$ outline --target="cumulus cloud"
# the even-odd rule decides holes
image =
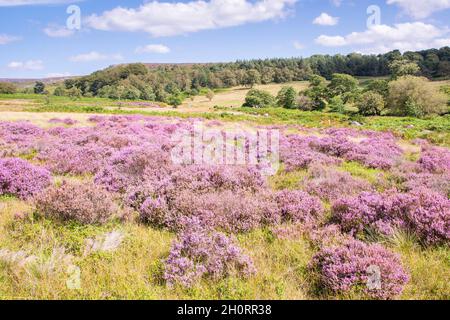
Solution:
[[[35,5],[54,4],[60,4],[78,2],[83,0],[0,0],[0,7],[24,6],[29,5]]]
[[[141,46],[137,48],[136,48],[135,52],[139,54],[148,53],[152,53],[165,54],[170,52],[171,50],[167,46],[160,44],[149,44],[151,45]]]
[[[122,55],[118,54],[109,55],[105,54],[102,54],[96,51],[91,51],[91,52],[83,54],[76,55],[69,58],[70,61],[75,62],[91,62],[95,61],[112,60],[123,60],[123,59]]]
[[[43,62],[40,60],[30,60],[22,62],[20,61],[15,61],[11,62],[7,65],[9,69],[26,70],[42,70],[44,67]]]
[[[332,17],[332,16],[328,14],[323,12],[321,15],[314,19],[313,23],[317,25],[328,26],[333,26],[338,24],[339,20],[339,18],[337,17]]]
[[[135,32],[139,31],[146,32],[154,36],[171,36],[190,33],[205,30],[222,28],[283,18],[288,14],[297,0],[260,0],[256,1],[240,0],[219,0],[203,1],[198,0],[187,2],[166,2],[154,1],[145,3],[137,8],[126,8],[118,7],[98,15],[89,16],[86,20],[87,25],[94,29],[108,31],[124,31]]]
[[[353,49],[360,48],[359,52],[368,53],[383,53],[391,50],[398,49],[402,51],[419,50],[426,49],[432,47],[441,47],[446,45],[450,45],[448,37],[449,29],[441,29],[433,25],[420,22],[409,23],[395,24],[394,26],[382,25],[376,25],[362,32],[356,32],[343,36],[333,36],[321,35],[314,42],[324,46],[333,47],[352,46]]]
[[[387,4],[399,6],[405,13],[412,17],[416,19],[421,19],[425,18],[429,16],[435,12],[441,11],[450,8],[450,0],[387,0]]]
[[[44,31],[44,32],[47,36],[52,37],[69,37],[73,35],[74,33],[74,31],[69,29],[66,27],[64,26],[50,25],[42,30]]]
[[[18,37],[8,35],[4,34],[0,34],[0,45],[4,45],[9,43],[12,42],[20,40],[20,38]]]

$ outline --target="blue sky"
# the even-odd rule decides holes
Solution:
[[[72,1],[68,0],[0,0],[0,78],[29,78],[53,76],[86,74],[113,64],[128,62],[211,62],[253,58],[307,56],[314,54],[328,54],[356,52],[369,53],[381,53],[397,48],[403,51],[423,49],[450,45],[450,0],[228,0],[214,0],[210,1],[182,0],[139,1],[99,0]],[[65,12],[70,5],[76,5],[80,10],[81,23],[79,29],[67,28],[67,20],[71,15]],[[368,6],[374,6],[374,14],[367,14]],[[380,18],[375,14],[379,10]]]

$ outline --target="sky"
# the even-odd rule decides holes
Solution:
[[[398,49],[402,51],[417,50],[450,46],[450,0],[202,0],[126,0],[0,0],[0,78],[35,78],[82,75],[116,64],[134,62],[159,63],[208,62],[226,62],[241,59],[284,57],[306,57],[316,54],[329,54],[359,52],[366,54],[376,54]]]

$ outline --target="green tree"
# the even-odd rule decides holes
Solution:
[[[359,83],[357,79],[350,75],[346,74],[333,74],[330,84],[328,85],[328,89],[331,97],[342,96],[344,102],[346,103],[352,99],[356,95],[358,88]]]
[[[261,81],[261,76],[257,69],[250,69],[246,74],[246,76],[244,80],[244,84],[251,88],[256,84],[259,84]]]
[[[271,107],[275,105],[275,99],[269,92],[262,90],[255,89],[251,89],[247,94],[245,99],[245,103],[242,105],[245,107],[258,108],[262,108]]]
[[[431,83],[428,79],[421,77],[409,76],[405,76],[389,83],[389,94],[387,102],[387,106],[391,114],[401,116],[415,116],[419,117],[431,114],[441,114],[448,111],[447,102],[447,97],[434,86]]]
[[[417,75],[420,70],[420,69],[417,63],[404,58],[400,58],[402,59],[397,59],[392,61],[389,65],[390,72],[393,79],[396,79],[403,76],[412,75]]]
[[[82,93],[80,89],[76,87],[71,87],[73,88],[68,89],[66,93],[68,97],[69,97],[73,100],[77,100],[81,99],[82,95]]]
[[[329,106],[331,112],[342,113],[346,112],[345,111],[345,104],[341,96],[335,96],[330,99]]]
[[[281,107],[289,109],[293,109],[297,108],[297,93],[293,87],[289,86],[284,86],[278,93],[276,99],[277,105]]]
[[[372,116],[381,115],[381,114],[385,107],[385,103],[384,99],[382,95],[376,92],[372,91],[366,91],[360,98],[358,103],[358,107],[359,113],[365,116]]]
[[[37,81],[35,84],[34,89],[34,93],[37,94],[43,94],[45,91],[45,84],[43,82]]]
[[[383,98],[387,98],[389,91],[389,82],[385,80],[373,80],[368,83],[366,90],[368,92],[370,91],[375,92],[382,96]]]
[[[167,99],[167,103],[174,108],[176,108],[182,104],[183,102],[183,98],[181,94],[171,94]]]

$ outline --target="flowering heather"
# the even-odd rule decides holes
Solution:
[[[219,232],[212,231],[203,227],[202,223],[197,219],[188,219],[184,230],[173,243],[169,256],[165,261],[165,269],[164,278],[167,282],[169,286],[180,285],[184,287],[191,287],[198,281],[203,278],[208,278],[216,280],[232,275],[247,277],[255,273],[255,269],[251,260],[247,255],[243,254],[241,249],[236,245],[234,240]]]
[[[29,153],[35,149],[35,145],[38,140],[45,136],[44,130],[28,122],[0,122],[0,156],[16,156]]]
[[[290,135],[286,137],[280,137],[280,160],[284,163],[285,167],[288,172],[300,169],[306,169],[312,164],[319,164],[330,165],[339,164],[340,160],[335,157],[330,156],[312,149],[311,145],[319,139],[312,136],[307,137],[296,135]]]
[[[324,248],[317,253],[313,258],[309,266],[310,271],[317,276],[317,285],[331,293],[346,296],[356,293],[362,294],[365,297],[372,299],[393,299],[397,297],[402,293],[404,286],[408,281],[409,277],[403,268],[399,257],[378,244],[366,244],[360,241],[355,240],[351,240],[342,245]]]
[[[118,209],[109,193],[93,183],[85,183],[64,181],[61,186],[53,186],[45,190],[35,198],[35,202],[37,211],[44,216],[50,218],[63,221],[76,221],[83,224],[99,224],[104,223],[111,219],[114,215],[118,213]]]
[[[329,201],[336,200],[344,194],[349,195],[354,195],[364,191],[368,191],[372,189],[371,185],[367,181],[357,178],[352,177],[350,173],[337,170],[331,167],[319,166],[313,166],[309,169],[307,178],[304,182],[306,191],[311,194],[319,197],[322,199]]]
[[[395,228],[403,228],[413,233],[426,244],[437,244],[448,243],[450,239],[450,200],[440,194],[425,188],[420,188],[408,193],[398,193],[391,190],[383,194],[373,193],[363,193],[356,197],[343,198],[334,203],[332,210],[333,220],[339,224],[344,232],[349,232],[353,234],[358,234],[369,229],[373,229],[379,233],[387,235],[392,234]]]
[[[338,223],[343,231],[356,235],[366,231],[369,229],[376,229],[374,230],[381,234],[388,235],[393,234],[395,225],[400,225],[401,221],[398,216],[391,215],[392,209],[392,204],[389,197],[375,192],[364,192],[355,197],[348,197],[340,199],[333,204],[332,211],[332,217],[334,222]]]
[[[318,198],[311,196],[305,192],[301,191],[293,191],[285,190],[277,193],[276,198],[283,221],[290,221],[295,223],[299,222],[310,225],[316,225],[319,219],[323,218],[324,210],[322,203]]]
[[[26,199],[38,193],[51,184],[51,177],[49,172],[42,168],[33,165],[24,160],[16,158],[5,158],[0,160],[0,195],[5,194],[9,194],[17,196],[23,199]]]
[[[444,172],[450,173],[450,150],[443,148],[430,146],[422,147],[422,152],[421,157],[418,162],[421,168],[425,171],[433,173],[446,173]]]
[[[53,118],[48,121],[49,123],[58,124],[73,125],[78,123],[78,121],[70,118],[66,118],[62,119],[58,118]]]
[[[365,138],[359,142],[350,139],[341,135],[336,136],[326,137],[313,142],[312,145],[313,149],[322,152],[331,156],[342,158],[349,161],[355,161],[372,168],[389,169],[399,161],[402,154],[401,149],[397,146],[393,137],[387,136]]]

